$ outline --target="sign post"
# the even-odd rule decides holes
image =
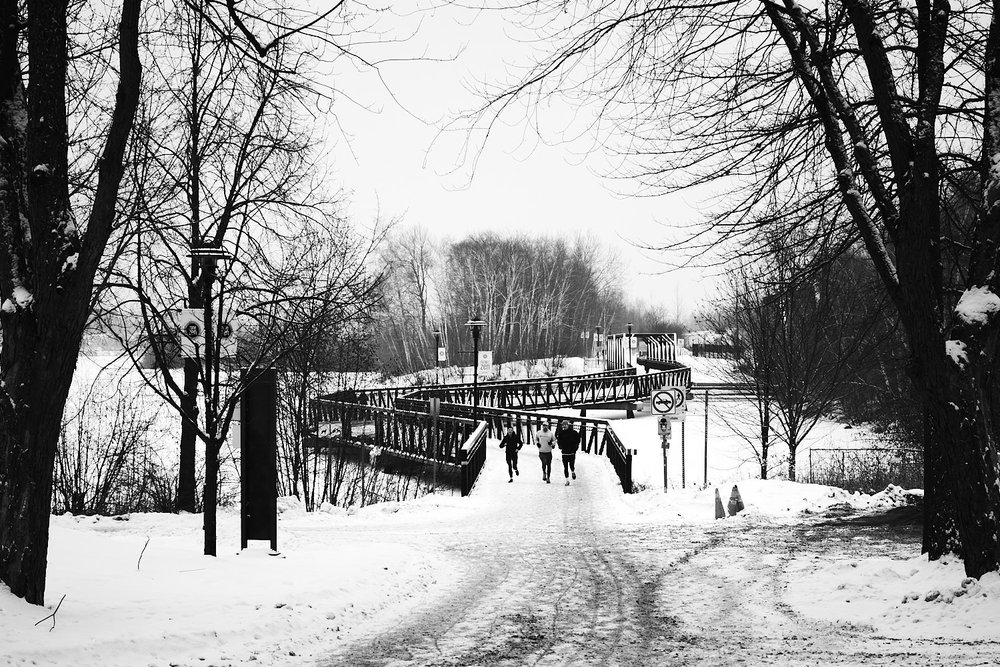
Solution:
[[[428,409],[431,419],[431,426],[430,441],[432,449],[433,469],[432,484],[436,492],[436,481],[438,465],[438,431],[437,427],[441,404],[441,398],[428,398]]]
[[[686,413],[686,387],[680,386],[671,386],[662,389],[653,391],[650,402],[652,412],[658,415],[657,421],[663,455],[664,481],[664,490],[666,494],[668,487],[668,455],[672,432],[671,425],[674,420],[682,420],[682,487],[685,480],[683,453],[683,423]]]
[[[669,417],[661,415],[658,419],[658,431],[661,437],[661,445],[663,461],[664,493],[666,493],[668,488],[668,458],[671,434],[671,422]]]

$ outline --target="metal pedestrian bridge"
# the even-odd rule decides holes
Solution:
[[[543,422],[570,422],[581,435],[581,450],[586,453],[607,456],[620,479],[623,492],[632,493],[632,452],[623,445],[608,420],[586,417],[587,409],[624,410],[631,417],[637,402],[647,399],[654,390],[670,386],[691,387],[691,370],[677,361],[670,334],[632,334],[637,338],[644,336],[655,342],[642,349],[647,353],[628,360],[649,369],[640,374],[633,364],[596,373],[558,377],[349,390],[321,396],[312,402],[312,415],[317,447],[377,448],[391,456],[416,463],[436,463],[450,473],[463,496],[470,494],[486,459],[486,438],[499,436],[508,425],[516,429],[526,444],[533,441],[534,433]],[[569,409],[579,410],[580,416],[567,416],[549,411]],[[621,355],[607,354],[608,363],[622,363]]]

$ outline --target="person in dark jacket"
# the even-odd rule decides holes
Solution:
[[[509,482],[513,482],[514,475],[520,475],[517,467],[518,451],[523,445],[520,435],[515,431],[513,427],[507,426],[507,432],[502,438],[499,446],[505,450],[506,456],[506,460],[510,477]]]
[[[566,486],[570,485],[569,479],[572,470],[572,478],[576,480],[575,465],[575,458],[580,442],[580,435],[572,426],[569,422],[562,422],[556,436],[557,444],[561,451],[564,470],[564,474],[566,478]]]

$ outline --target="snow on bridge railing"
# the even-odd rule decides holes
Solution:
[[[609,426],[604,433],[604,448],[610,461],[618,476],[624,493],[630,494],[634,491],[632,479],[632,452],[626,448],[620,439]]]
[[[461,470],[461,493],[463,497],[469,495],[485,463],[487,428],[486,423],[479,423],[475,430],[459,450],[459,454]]]

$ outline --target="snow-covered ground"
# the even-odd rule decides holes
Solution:
[[[824,651],[842,664],[889,662],[890,657],[911,664],[999,664],[996,627],[1000,624],[1000,577],[995,573],[970,581],[955,558],[930,563],[919,555],[919,541],[877,535],[862,527],[825,526],[823,516],[885,509],[906,503],[908,494],[896,488],[871,496],[818,485],[753,479],[756,464],[737,435],[725,435],[721,403],[709,410],[708,486],[703,489],[704,417],[693,405],[685,430],[686,488],[681,488],[679,433],[669,453],[670,489],[664,494],[661,452],[654,422],[645,412],[630,421],[616,417],[614,427],[629,447],[638,448],[634,476],[647,489],[634,495],[623,495],[605,458],[580,455],[580,480],[564,488],[557,462],[553,486],[541,483],[531,446],[522,454],[521,475],[509,485],[495,442],[473,497],[429,496],[413,501],[307,514],[291,499],[281,501],[277,556],[258,543],[239,553],[239,517],[234,507],[220,510],[219,558],[202,557],[201,515],[135,514],[124,518],[53,516],[45,609],[27,604],[0,586],[0,665],[229,665],[352,664],[331,656],[354,655],[352,647],[397,632],[464,586],[468,596],[493,575],[480,571],[498,549],[504,574],[487,597],[444,607],[469,621],[437,629],[456,643],[478,636],[476,623],[501,623],[506,610],[554,595],[592,577],[594,590],[579,593],[580,601],[609,594],[620,607],[647,593],[619,581],[619,576],[646,576],[659,592],[631,611],[599,620],[595,633],[624,618],[630,623],[693,623],[683,641],[664,629],[642,639],[649,651],[675,647],[684,664],[731,664],[743,659],[736,649],[757,650],[772,664],[809,664],[809,653],[788,657],[768,644],[748,648],[738,629],[718,633],[691,620],[754,613],[754,636]],[[551,654],[497,653],[480,664],[564,664],[559,657],[577,655],[576,664],[596,664],[580,646],[559,641]],[[726,503],[736,482],[747,510],[724,520],[714,519],[716,488]],[[564,547],[607,562],[597,569],[582,561],[561,574]],[[603,574],[617,560],[635,557],[639,569]],[[819,438],[850,437],[854,434],[835,424]],[[408,660],[364,664],[427,664],[417,651]],[[736,611],[715,609],[718,599],[738,600]],[[546,641],[556,642],[559,614],[557,610]],[[530,572],[547,570],[545,589]],[[948,653],[927,653],[944,644]],[[704,638],[719,634],[719,646]]]
[[[306,515],[293,501],[283,501],[279,525],[279,555],[271,556],[263,544],[239,554],[238,517],[231,509],[221,512],[219,558],[201,556],[200,515],[133,515],[125,519],[63,516],[53,518],[46,609],[28,605],[4,591],[0,595],[0,665],[167,665],[310,664],[358,637],[388,632],[448,592],[464,570],[461,556],[440,546],[470,521],[479,535],[494,527],[500,540],[517,542],[537,528],[539,499],[555,503],[543,513],[559,525],[558,508],[586,483],[596,501],[573,521],[636,527],[635,552],[657,559],[639,544],[652,526],[697,536],[758,534],[763,538],[777,527],[807,527],[829,506],[862,510],[899,505],[905,494],[894,490],[875,496],[852,494],[833,488],[779,481],[747,481],[739,485],[747,510],[733,518],[714,520],[714,490],[650,490],[630,496],[616,493],[613,473],[603,458],[589,456],[579,461],[582,481],[573,487],[543,484],[536,477],[537,458],[525,453],[517,483],[507,486],[502,462],[493,450],[473,498],[428,496],[415,501]],[[1000,577],[993,573],[978,581],[966,579],[958,561],[925,562],[914,545],[894,557],[868,554],[862,547],[851,557],[831,559],[824,544],[802,540],[783,570],[785,589],[760,591],[749,603],[764,608],[790,607],[798,615],[821,622],[831,630],[860,623],[879,635],[921,641],[939,637],[968,642],[993,640],[1000,617]],[[969,654],[1000,659],[996,645],[969,647]],[[43,620],[65,596],[53,619]],[[867,537],[858,532],[859,547]]]

